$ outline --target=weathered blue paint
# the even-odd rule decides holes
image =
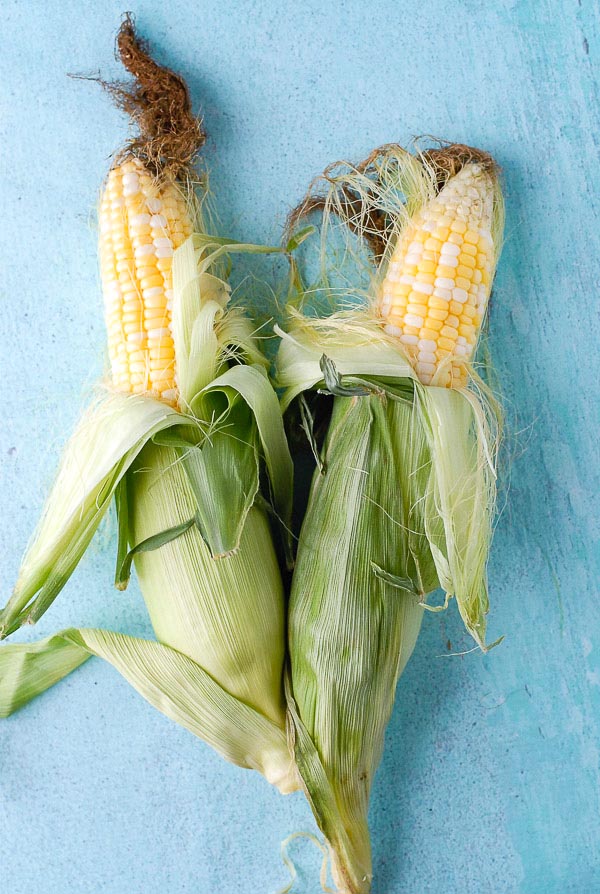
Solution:
[[[338,157],[360,158],[375,145],[425,132],[483,147],[494,153],[504,168],[508,218],[491,319],[491,340],[510,414],[504,497],[491,564],[491,635],[506,633],[506,641],[488,656],[445,657],[469,647],[454,610],[428,618],[415,655],[400,685],[383,764],[374,789],[372,819],[378,894],[457,893],[589,894],[600,889],[599,760],[600,667],[598,514],[600,205],[598,189],[598,5],[588,0],[496,0],[306,3],[150,1],[137,4],[139,24],[167,62],[187,73],[211,137],[207,157],[224,230],[247,240],[277,240],[284,216],[314,174]],[[271,892],[286,878],[276,849],[284,834],[314,825],[302,797],[280,798],[258,777],[227,766],[200,743],[151,710],[111,669],[93,662],[0,727],[0,864],[6,892],[144,892],[148,894]],[[54,469],[60,447],[102,366],[104,338],[95,251],[94,206],[110,153],[124,140],[125,122],[93,84],[66,79],[66,72],[117,72],[110,45],[122,4],[20,2],[5,0],[0,54],[2,177],[3,336],[1,358],[1,593],[7,595]],[[106,528],[35,635],[70,624],[103,625],[144,635],[149,626],[135,585],[124,595],[110,588],[115,534]],[[293,847],[303,873],[297,892],[317,891],[318,855],[306,844]]]

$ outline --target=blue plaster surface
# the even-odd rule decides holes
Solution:
[[[488,655],[447,656],[470,647],[454,610],[427,618],[416,652],[403,678],[371,804],[377,894],[591,894],[600,890],[600,624],[598,515],[600,204],[598,189],[598,5],[586,0],[470,0],[305,2],[149,1],[135,4],[139,25],[162,59],[187,75],[211,137],[207,153],[223,231],[249,241],[278,241],[284,217],[314,174],[338,157],[360,159],[376,145],[426,132],[483,147],[496,155],[506,174],[507,230],[491,318],[491,341],[509,409],[509,478],[490,566],[491,637],[506,633],[505,643]],[[200,742],[149,707],[111,668],[95,660],[0,726],[0,890],[9,894],[272,894],[287,879],[277,849],[286,834],[315,826],[302,795],[280,798],[259,776],[227,765]],[[104,335],[96,257],[94,208],[110,155],[126,137],[125,120],[94,85],[66,78],[67,71],[119,75],[111,47],[123,4],[67,0],[3,0],[0,45],[1,294],[2,310],[0,465],[0,594],[7,597],[64,442],[103,367]],[[110,587],[116,537],[111,523],[103,527],[68,586],[34,632],[41,636],[68,625],[105,626],[145,636],[151,630],[136,586],[121,594]],[[317,893],[319,856],[309,843],[292,848],[300,869],[297,894]]]

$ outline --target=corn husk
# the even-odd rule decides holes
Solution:
[[[101,630],[69,630],[36,644],[13,644],[0,648],[0,716],[10,714],[94,654],[110,662],[150,703],[206,741],[233,763],[258,770],[284,792],[296,788],[296,774],[286,741],[282,675],[284,656],[284,597],[269,517],[289,520],[292,470],[278,400],[270,384],[249,323],[237,310],[226,310],[230,290],[215,271],[219,257],[249,248],[197,235],[177,250],[174,260],[174,328],[180,386],[180,411],[148,396],[128,396],[102,390],[70,441],[37,532],[25,556],[15,591],[1,616],[4,636],[42,615],[69,578],[115,494],[119,523],[116,586],[125,587],[134,563],[158,642],[151,642]],[[264,466],[270,489],[262,496],[259,486]]]
[[[425,609],[442,610],[454,596],[468,631],[484,651],[488,602],[486,570],[495,504],[495,473],[499,420],[496,403],[473,369],[469,388],[453,390],[420,384],[398,339],[385,334],[373,300],[382,271],[366,273],[356,250],[356,238],[364,238],[383,259],[416,209],[437,192],[435,169],[397,147],[385,147],[360,166],[334,166],[325,173],[329,191],[323,199],[307,199],[306,209],[324,209],[319,281],[305,289],[299,267],[292,265],[293,300],[278,359],[278,377],[285,409],[311,391],[329,392],[333,407],[324,445],[320,453],[300,538],[289,608],[290,673],[286,688],[297,767],[317,821],[331,847],[334,879],[342,894],[369,894],[372,876],[368,821],[369,792],[381,755],[398,679],[414,647]],[[446,595],[443,606],[428,606],[428,595],[441,588]],[[319,303],[331,312],[323,320],[314,312]]]

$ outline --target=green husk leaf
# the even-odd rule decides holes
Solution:
[[[344,385],[333,361],[324,354],[323,354],[319,362],[320,367],[322,371],[326,391],[335,396],[344,397],[351,397],[364,396],[369,394],[369,389],[359,385]]]
[[[115,667],[130,684],[155,708],[209,744],[228,760],[239,766],[258,770],[276,784],[279,780],[278,757],[287,751],[284,731],[263,715],[226,692],[202,667],[185,655],[163,644],[99,629],[77,629],[71,628],[38,643],[11,644],[0,647],[0,716],[6,717],[48,688],[93,655],[101,657]]]
[[[413,595],[419,595],[415,590],[413,581],[409,578],[396,575],[386,571],[374,562],[371,562],[371,566],[375,575],[393,587],[412,594]]]
[[[115,490],[115,501],[117,520],[117,555],[115,571],[115,587],[120,590],[124,591],[128,586],[130,575],[129,571],[125,576],[123,573],[123,568],[129,548],[128,533],[128,519],[127,488],[125,479],[121,479]]]
[[[493,409],[482,397],[459,390],[418,386],[415,393],[415,401],[420,420],[427,437],[431,458],[431,473],[425,495],[425,514],[427,529],[441,585],[448,593],[455,596],[465,627],[485,652],[486,617],[489,607],[486,572],[495,506],[495,459],[497,447],[497,421]]]
[[[311,236],[315,231],[315,226],[310,225],[295,231],[288,241],[285,247],[285,253],[293,253],[297,248],[305,242],[307,238]]]
[[[58,634],[34,643],[0,645],[0,717],[7,717],[62,679],[91,657],[90,653],[68,640],[62,634]]]
[[[378,325],[365,321],[358,314],[352,316],[341,314],[326,321],[302,319],[295,319],[295,323],[289,334],[276,326],[275,330],[282,339],[277,360],[277,384],[283,389],[282,406],[284,410],[303,392],[325,383],[321,366],[321,359],[324,353],[334,365],[339,376],[351,375],[365,377],[375,382],[396,381],[403,378],[412,381],[415,377],[414,372],[398,345],[386,337]]]
[[[222,258],[237,253],[283,253],[283,248],[239,243],[195,233],[175,251],[173,262],[173,287],[175,295],[173,317],[173,335],[177,359],[178,383],[182,407],[191,407],[197,395],[225,370],[228,360],[241,356],[250,365],[267,367],[266,361],[257,346],[252,323],[236,309],[225,311],[230,297],[230,288],[224,280],[211,271],[217,269]]]
[[[298,397],[298,403],[300,414],[300,424],[309,444],[312,454],[319,472],[322,473],[324,469],[323,463],[320,455],[317,441],[315,436],[314,427],[314,419],[307,401],[303,393]]]
[[[117,486],[125,473],[148,439],[160,430],[181,421],[183,417],[164,403],[146,397],[103,391],[84,415],[65,449],[55,484],[48,499],[40,522],[23,560],[18,580],[12,595],[0,616],[0,635],[4,638],[26,622],[34,623],[48,609],[74,570],[106,511]]]
[[[323,456],[324,473],[315,473],[309,504],[301,533],[289,607],[289,641],[292,687],[297,723],[290,708],[296,732],[295,751],[298,766],[320,825],[333,848],[336,880],[342,891],[367,892],[371,883],[370,852],[367,821],[369,791],[382,750],[384,733],[392,709],[396,683],[414,647],[424,611],[418,600],[424,589],[437,587],[436,569],[424,533],[419,504],[415,502],[412,477],[405,473],[407,449],[419,460],[425,445],[398,444],[398,435],[410,422],[413,408],[405,402],[387,401],[377,394],[355,398],[336,398]],[[374,567],[388,569],[394,583],[374,573]],[[396,526],[399,531],[414,531],[412,538],[389,535]],[[402,580],[413,593],[398,594],[397,580]]]
[[[218,559],[213,558],[206,533],[194,525],[178,537],[149,552],[138,552],[134,558],[137,575],[157,639],[185,654],[197,662],[230,693],[283,726],[282,670],[284,658],[284,593],[269,524],[262,509],[256,504],[247,511],[237,550]],[[130,513],[130,543],[139,543],[163,531],[188,522],[198,511],[198,493],[193,489],[179,451],[148,443],[128,476]],[[236,491],[240,486],[231,479],[226,505],[233,511],[240,498]]]
[[[279,402],[264,370],[260,367],[235,365],[229,369],[203,393],[207,394],[224,393],[232,402],[236,394],[240,396],[251,410],[255,420],[272,491],[274,507],[285,524],[289,525],[291,512],[293,465],[288,446]]]
[[[257,497],[259,486],[259,458],[264,458],[276,513],[286,529],[290,521],[293,467],[286,439],[278,400],[262,367],[234,365],[196,395],[192,403],[193,412],[207,420],[208,433],[202,445],[195,446],[180,438],[178,433],[161,434],[162,443],[168,443],[180,451],[181,459],[196,497],[203,533],[215,558],[237,551],[246,516]]]
[[[239,401],[241,412],[236,413],[231,407],[227,418],[232,429],[215,432],[202,446],[189,449],[181,453],[181,461],[196,499],[200,530],[215,559],[237,551],[248,511],[255,501],[259,486],[259,473],[253,421],[246,405]]]
[[[132,548],[124,557],[119,568],[117,577],[119,589],[124,589],[122,583],[127,583],[130,577],[133,560],[138,553],[151,551],[159,548],[175,539],[183,534],[196,524],[200,527],[199,520],[195,517],[186,522],[172,527],[149,537]]]

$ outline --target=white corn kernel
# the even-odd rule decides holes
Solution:
[[[384,330],[387,334],[395,336],[399,336],[402,334],[402,330],[398,327],[390,324],[387,324],[384,328]]]
[[[132,216],[130,220],[130,225],[134,227],[140,227],[149,225],[151,220],[151,216],[146,213],[140,213]]]
[[[146,202],[149,211],[155,214],[161,210],[162,206],[162,201],[156,197],[149,197]]]
[[[427,295],[431,295],[433,292],[433,287],[430,283],[415,282],[413,285],[413,291],[421,293]]]
[[[169,328],[161,328],[159,329],[153,329],[148,331],[147,335],[148,339],[159,339],[171,335]]]
[[[154,255],[155,250],[153,244],[144,244],[136,248],[134,253],[136,258],[145,257],[150,255]]]
[[[151,299],[161,297],[164,293],[164,288],[160,286],[156,286],[143,290],[143,295],[145,299]]]
[[[454,243],[450,242],[445,242],[442,247],[441,252],[442,255],[446,255],[457,256],[460,254],[460,250],[459,246]]]

